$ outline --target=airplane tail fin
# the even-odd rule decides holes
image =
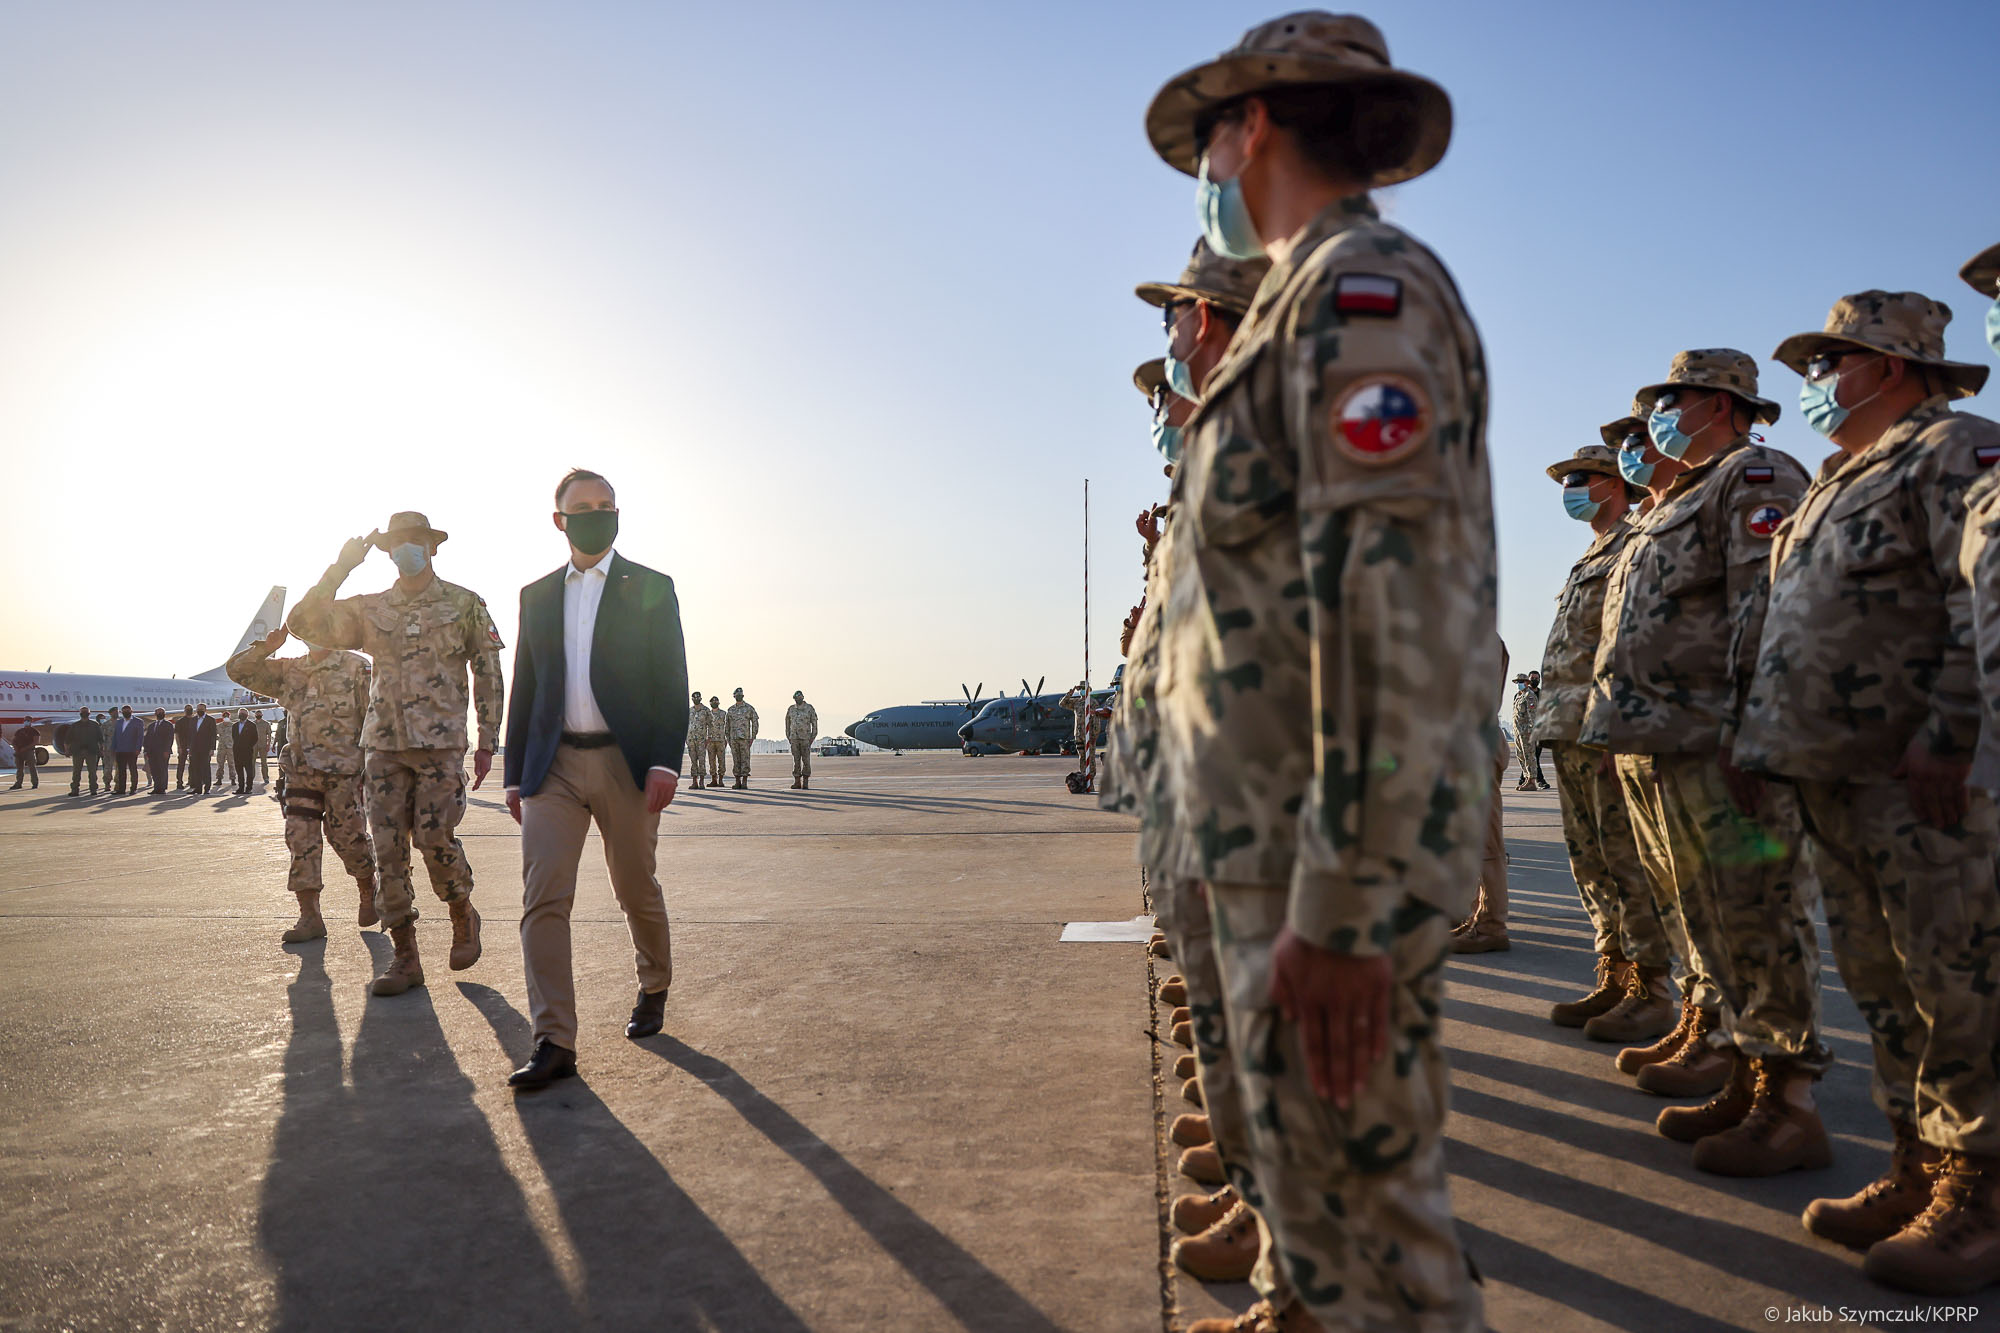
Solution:
[[[233,657],[256,641],[268,636],[284,619],[286,587],[272,586],[249,625],[243,632],[229,656]],[[227,681],[226,663],[191,677],[197,680],[217,682]]]

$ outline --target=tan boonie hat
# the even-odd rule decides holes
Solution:
[[[1444,154],[1451,136],[1452,112],[1449,96],[1434,81],[1391,67],[1386,42],[1378,28],[1364,17],[1301,10],[1252,28],[1234,48],[1173,78],[1156,95],[1146,113],[1147,136],[1166,163],[1191,176],[1199,171],[1196,122],[1204,112],[1246,95],[1278,87],[1343,83],[1407,90],[1417,97],[1419,126],[1406,160],[1378,171],[1366,184],[1373,189],[1411,179],[1434,167]]]
[[[1155,391],[1166,386],[1164,358],[1157,358],[1140,365],[1134,372],[1133,381],[1143,395],[1150,401]]]
[[[1140,283],[1135,289],[1136,295],[1150,306],[1161,307],[1176,300],[1205,300],[1239,315],[1246,313],[1270,265],[1269,259],[1263,257],[1247,260],[1229,259],[1214,252],[1203,238],[1196,241],[1189,261],[1177,283]]]
[[[441,544],[449,538],[447,533],[433,527],[423,513],[415,511],[402,511],[392,515],[387,525],[378,531],[374,544],[380,549],[387,551],[391,549],[391,538],[401,536],[424,535],[432,542]]]
[[[1545,469],[1547,476],[1560,483],[1568,475],[1579,472],[1596,473],[1623,479],[1617,464],[1617,450],[1601,445],[1586,445],[1579,448],[1572,457],[1551,465]]]
[[[1727,391],[1752,406],[1755,420],[1765,424],[1776,423],[1781,413],[1779,404],[1758,396],[1758,375],[1756,361],[1736,348],[1690,349],[1675,355],[1666,381],[1640,388],[1636,393],[1632,405],[1633,414],[1644,417],[1649,415],[1659,394],[1670,388],[1689,388]]]
[[[2000,297],[2000,243],[1981,251],[1961,268],[1960,275],[1974,289],[1989,297]]]
[[[1645,420],[1636,416],[1626,416],[1600,426],[1601,439],[1614,451],[1622,450],[1624,440],[1629,436],[1636,434],[1644,438],[1648,435]]]
[[[1990,372],[1987,366],[1949,361],[1944,358],[1944,332],[1953,314],[1948,306],[1917,293],[1871,290],[1841,297],[1831,309],[1822,332],[1798,334],[1784,339],[1773,353],[1773,358],[1803,376],[1807,362],[1830,347],[1868,349],[1936,368],[1948,382],[1952,397],[1969,397],[1977,393]]]

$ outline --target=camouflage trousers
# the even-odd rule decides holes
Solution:
[[[2000,885],[1994,860],[2000,849],[2000,812],[1986,793],[1972,789],[1966,820],[1942,831],[1916,817],[1905,784],[1846,784],[1800,781],[1796,790],[1824,891],[1829,929],[1839,973],[1872,1031],[1875,1101],[1893,1121],[1914,1126],[1925,1143],[1974,1154],[2000,1154],[2000,1055],[1994,1040],[2000,1029]]]
[[[1595,927],[1597,952],[1601,955],[1616,949],[1643,968],[1669,969],[1673,957],[1653,889],[1640,859],[1626,800],[1616,774],[1600,774],[1604,752],[1567,742],[1551,745],[1568,856],[1582,902]]]
[[[365,760],[368,817],[377,870],[376,908],[386,930],[417,920],[411,880],[410,849],[413,842],[423,857],[434,893],[446,904],[466,899],[472,894],[473,878],[463,845],[454,833],[466,809],[463,750],[368,751]]]
[[[811,777],[811,741],[791,740],[790,745],[793,762],[793,776],[797,779]]]
[[[1831,1052],[1819,1042],[1819,949],[1812,916],[1817,896],[1816,884],[1801,860],[1803,836],[1795,792],[1781,784],[1766,784],[1762,811],[1754,818],[1738,809],[1729,795],[1717,755],[1679,753],[1650,756],[1660,818],[1665,845],[1648,848],[1650,819],[1634,819],[1643,859],[1666,867],[1691,951],[1689,963],[1720,994],[1721,1024],[1712,1040],[1749,1056],[1786,1058],[1816,1073],[1831,1067]]]
[[[331,843],[346,872],[359,881],[373,876],[374,868],[361,774],[321,773],[284,762],[281,770],[285,779],[284,820],[285,839],[290,858],[287,888],[294,893],[319,893],[323,890],[322,843]]]
[[[1694,950],[1676,893],[1664,806],[1655,774],[1655,755],[1621,754],[1614,757],[1615,770],[1634,837],[1636,853],[1675,964],[1675,979],[1684,995],[1704,1009],[1720,1009],[1722,994],[1715,980],[1703,970],[1703,961]]]
[[[1285,886],[1211,883],[1208,887],[1230,1044],[1238,1056],[1242,1098],[1249,1116],[1251,1170],[1259,1197],[1244,1196],[1268,1221],[1286,1277],[1324,1329],[1394,1329],[1463,1333],[1484,1329],[1483,1304],[1453,1222],[1443,1152],[1450,1075],[1440,1040],[1443,973],[1452,924],[1440,911],[1407,898],[1389,957],[1396,971],[1391,998],[1392,1045],[1346,1111],[1320,1098],[1308,1081],[1299,1026],[1283,1017],[1269,998],[1272,950],[1287,913]]]
[[[750,754],[751,742],[744,740],[731,740],[729,746],[733,763],[734,775],[740,779],[747,778],[750,774]]]
[[[725,756],[727,747],[725,741],[711,740],[708,744],[708,757],[710,768],[710,783],[721,784],[725,778]]]
[[[1239,1197],[1248,1200],[1261,1197],[1251,1165],[1248,1122],[1229,1039],[1220,976],[1216,961],[1212,920],[1201,881],[1148,872],[1158,927],[1166,934],[1173,963],[1186,984],[1198,1078],[1214,1146]],[[1261,1216],[1261,1204],[1252,1204],[1259,1228],[1259,1260],[1249,1279],[1260,1295],[1282,1309],[1292,1296],[1274,1252],[1272,1235]]]

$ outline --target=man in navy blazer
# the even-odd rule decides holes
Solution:
[[[672,967],[668,918],[655,868],[659,817],[675,794],[686,741],[688,680],[682,627],[672,579],[615,553],[618,513],[613,489],[601,475],[579,469],[567,473],[556,489],[555,525],[569,540],[569,563],[523,589],[505,746],[505,785],[508,810],[522,827],[524,901],[521,935],[535,1046],[530,1061],[508,1079],[517,1090],[540,1087],[575,1074],[576,1016],[569,923],[582,847],[593,820],[602,836],[613,891],[626,917],[636,954],[639,995],[625,1034],[634,1040],[661,1032]]]

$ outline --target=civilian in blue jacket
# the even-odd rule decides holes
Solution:
[[[136,795],[139,789],[137,761],[145,737],[145,723],[134,716],[129,704],[121,707],[119,719],[113,729],[113,751],[116,767],[115,794],[124,795],[129,790]]]

